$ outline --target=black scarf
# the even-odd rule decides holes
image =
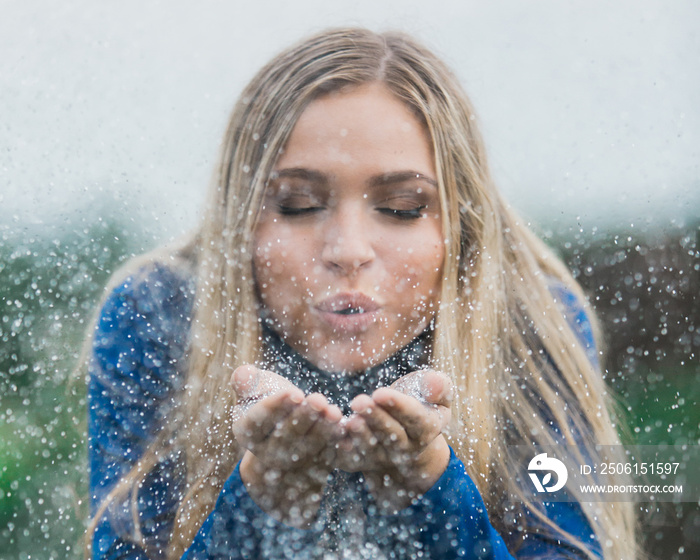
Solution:
[[[429,362],[430,341],[432,332],[429,327],[407,345],[381,363],[359,372],[330,372],[318,368],[293,349],[273,330],[266,324],[263,329],[264,345],[263,359],[265,368],[275,372],[289,380],[306,394],[318,392],[326,396],[330,403],[337,405],[345,415],[350,414],[350,402],[360,394],[370,394],[379,387],[389,386],[401,377],[413,371],[425,368]]]

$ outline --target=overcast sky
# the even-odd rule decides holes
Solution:
[[[303,0],[295,2],[179,1],[0,0],[0,223],[10,227],[66,220],[107,198],[109,211],[129,212],[142,209],[171,236],[194,226],[228,113],[242,87],[266,60],[294,40],[328,26],[359,24],[378,30],[396,28],[412,32],[444,57],[461,78],[477,109],[498,183],[514,206],[535,221],[566,229],[574,224],[646,227],[650,222],[658,226],[700,214],[700,3],[693,0],[580,1],[465,0],[420,2],[357,0],[350,2]]]

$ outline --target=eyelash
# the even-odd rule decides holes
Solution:
[[[420,218],[424,209],[427,208],[427,205],[421,205],[411,209],[406,210],[402,210],[389,208],[378,208],[378,211],[386,215],[402,220],[411,220]]]
[[[423,209],[427,208],[427,205],[421,205],[414,208],[406,210],[402,210],[389,208],[377,208],[377,211],[385,215],[401,220],[411,220],[421,218]],[[321,206],[299,207],[290,207],[282,205],[278,205],[278,211],[281,215],[293,217],[309,215],[322,211],[325,208]]]
[[[319,206],[305,207],[296,208],[298,207],[290,207],[282,205],[278,205],[278,211],[281,215],[290,216],[296,216],[307,215],[323,210],[323,207]]]

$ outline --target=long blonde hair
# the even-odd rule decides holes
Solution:
[[[434,54],[402,33],[377,33],[355,28],[325,31],[287,49],[262,68],[243,92],[234,109],[223,141],[203,221],[192,243],[193,253],[185,259],[196,275],[196,297],[193,311],[186,385],[180,396],[180,406],[141,460],[107,496],[94,518],[88,533],[88,543],[101,516],[109,514],[109,505],[129,498],[136,526],[135,540],[142,543],[135,495],[144,476],[173,449],[182,450],[186,459],[187,487],[178,509],[168,552],[169,558],[179,558],[211,510],[223,484],[242,454],[230,430],[230,412],[236,397],[229,386],[230,374],[237,365],[257,362],[261,352],[261,335],[255,291],[251,241],[267,180],[297,120],[310,102],[330,91],[380,81],[424,123],[432,140],[440,194],[446,250],[440,305],[434,325],[432,356],[434,366],[452,375],[456,394],[448,439],[482,493],[495,527],[507,533],[504,496],[515,497],[535,514],[519,521],[590,552],[584,544],[558,527],[523,492],[520,472],[515,474],[509,444],[576,445],[589,457],[596,457],[595,444],[619,444],[604,384],[551,290],[553,282],[563,284],[583,302],[583,293],[560,261],[507,207],[492,183],[472,107],[456,78]],[[608,559],[631,559],[636,555],[632,504],[588,504],[573,490]],[[550,421],[560,428],[553,433]]]

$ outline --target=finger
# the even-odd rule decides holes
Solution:
[[[453,394],[451,378],[444,373],[431,370],[427,370],[423,372],[422,381],[422,394],[427,402],[441,406],[450,407]]]
[[[383,447],[391,447],[401,449],[405,449],[408,443],[408,437],[404,428],[395,418],[373,400],[365,395],[362,395],[353,400],[351,407],[353,411],[364,419],[367,426],[372,433]]]
[[[279,438],[299,438],[305,436],[310,429],[321,419],[325,416],[325,409],[329,407],[325,396],[318,394],[307,396],[302,403],[291,412],[284,422],[277,425],[274,435]]]
[[[329,403],[324,395],[316,393],[306,397],[301,405],[293,411],[288,420],[292,425],[291,434],[295,436],[300,437],[307,435],[308,431],[317,423],[327,427],[330,431],[328,435],[336,435],[336,431],[340,430],[339,423],[344,416],[338,407]]]
[[[260,443],[267,439],[279,423],[283,421],[304,400],[297,393],[290,391],[283,391],[263,399],[248,408],[244,406],[234,408],[234,415],[241,415],[237,421],[234,417],[233,428],[235,437],[242,443],[253,444]]]
[[[334,455],[336,442],[341,438],[343,431],[339,425],[342,414],[338,408],[329,404],[323,395],[316,394],[308,397],[298,406],[293,409],[287,417],[276,425],[266,442],[268,448],[284,449],[286,454],[296,462],[300,460],[316,462],[324,460],[315,455],[331,447]]]
[[[337,465],[338,468],[350,472],[355,472],[361,470],[365,467],[368,444],[370,437],[369,431],[363,418],[353,414],[353,416],[344,418],[344,433],[343,437],[337,446],[339,451]]]
[[[421,402],[435,404],[449,407],[452,399],[452,383],[450,378],[443,373],[432,370],[419,370],[401,377],[390,386],[392,388],[416,399]]]
[[[313,393],[306,398],[306,401],[312,409],[319,413],[324,418],[330,422],[335,423],[339,422],[343,418],[343,414],[337,405],[330,404],[325,396],[319,393]]]
[[[321,464],[328,465],[333,463],[337,453],[337,444],[340,440],[344,432],[341,428],[338,421],[330,421],[322,414],[309,428],[305,435],[297,439],[293,447],[294,451],[297,456],[304,457],[316,464]]]
[[[238,368],[233,372],[231,381],[240,401],[259,400],[267,396],[286,390],[295,390],[301,393],[290,381],[275,373],[257,368],[253,365],[245,365]]]
[[[368,396],[362,395],[353,401],[356,408],[364,410],[364,414],[356,413],[349,418],[345,426],[346,436],[342,442],[341,450],[351,454],[352,459],[356,464],[360,463],[370,468],[379,464],[390,464],[391,460],[389,450],[382,439],[385,435],[383,432],[375,433],[367,422],[367,415],[375,414],[376,406]]]
[[[236,368],[234,371],[231,378],[231,383],[239,399],[244,399],[254,393],[258,380],[258,368],[252,365],[246,365]]]
[[[424,397],[422,387],[424,370],[421,370],[412,372],[401,377],[389,387],[415,399],[423,403],[427,402]]]
[[[443,406],[418,403],[416,399],[390,388],[380,388],[373,393],[372,397],[375,403],[385,410],[402,425],[409,440],[422,447],[431,442],[446,426],[449,421],[450,409]]]
[[[415,398],[424,404],[437,406],[442,430],[447,424],[451,416],[449,409],[453,394],[451,378],[444,373],[433,370],[419,370],[406,375],[395,382],[391,387],[403,393]]]

